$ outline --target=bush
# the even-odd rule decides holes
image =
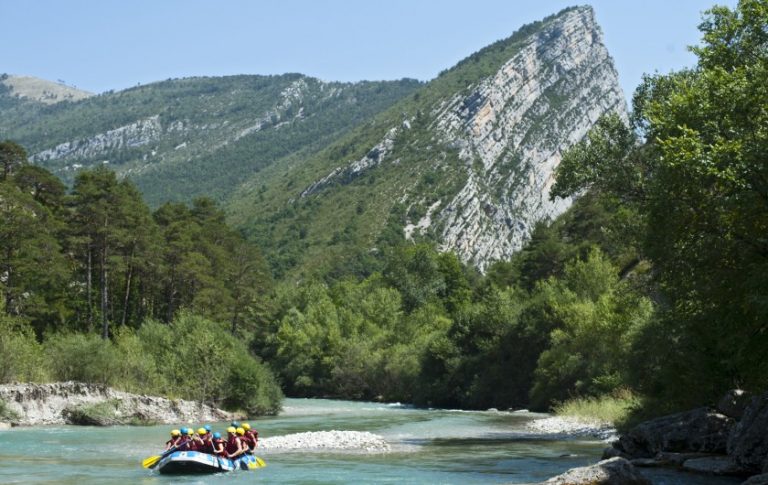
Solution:
[[[32,330],[22,321],[5,316],[0,316],[0,355],[5,356],[3,363],[0,367],[0,383],[7,383],[16,381],[25,382],[38,382],[45,381],[48,377],[47,360],[44,354],[42,346],[38,343]]]

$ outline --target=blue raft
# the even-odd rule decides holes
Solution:
[[[233,460],[195,451],[176,451],[161,459],[158,463],[157,468],[160,474],[188,474],[225,472],[237,470],[251,470],[265,466],[264,462],[253,455],[244,455]]]

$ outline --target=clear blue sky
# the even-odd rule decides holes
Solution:
[[[412,78],[427,80],[483,46],[510,35],[522,25],[578,3],[565,0],[389,0],[385,1],[343,0],[0,0],[0,72],[59,80],[95,93],[171,78],[201,75],[305,73],[326,80],[345,81]],[[597,0],[592,2],[609,50],[615,60],[625,95],[630,96],[643,72],[667,72],[695,63],[686,46],[698,43],[701,12],[715,4],[713,0]],[[721,0],[717,2],[734,8],[737,0]]]

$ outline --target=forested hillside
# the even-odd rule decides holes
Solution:
[[[288,156],[311,154],[419,87],[420,83],[414,80],[383,82],[329,83],[298,74],[279,76],[240,76],[176,79],[98,95],[75,102],[61,102],[53,105],[15,96],[7,85],[0,83],[0,138],[14,140],[26,148],[34,162],[50,170],[68,183],[72,182],[78,170],[106,164],[122,177],[130,177],[153,208],[167,201],[189,202],[199,196],[207,196],[223,202],[244,179],[256,176],[262,169]]]
[[[151,212],[132,183],[118,180],[115,173],[103,167],[79,172],[70,191],[52,173],[29,163],[22,147],[8,141],[0,143],[0,266],[2,297],[0,301],[0,348],[7,359],[2,370],[2,382],[55,379],[104,383],[130,390],[176,395],[249,409],[253,413],[275,412],[279,407],[281,393],[274,378],[259,359],[248,355],[246,344],[237,337],[243,335],[245,315],[256,296],[268,293],[272,283],[268,269],[258,250],[225,224],[223,214],[210,199],[196,199],[191,206],[170,202]]]

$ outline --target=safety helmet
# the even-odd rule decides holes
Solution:
[[[211,426],[207,424],[202,427],[208,432],[210,432],[212,428],[211,427]]]
[[[214,432],[213,434],[213,438],[216,439],[221,439],[221,434],[218,432]]]
[[[236,428],[240,426],[240,423],[237,421],[232,421],[231,424],[231,426]]]
[[[227,433],[232,433],[232,434],[236,433],[236,428],[232,426],[231,426],[226,429]]]
[[[188,432],[186,433],[190,436],[193,436],[194,434],[194,429],[192,428],[188,428]]]
[[[180,433],[183,435],[187,435],[188,433],[188,429],[187,427],[183,427],[180,429]]]
[[[176,429],[173,429],[171,432],[171,436],[176,437],[174,436],[179,436],[181,434],[180,430]]]
[[[204,428],[200,428],[197,430],[197,434],[201,436],[205,435],[207,432],[208,431]]]
[[[237,435],[243,435],[245,434],[245,430],[241,427],[237,427],[236,430]]]
[[[240,426],[246,431],[247,431],[251,429],[249,423],[244,423]]]

